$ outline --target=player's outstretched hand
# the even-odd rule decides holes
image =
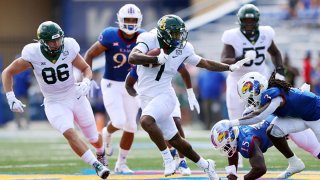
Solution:
[[[237,70],[241,68],[243,65],[244,64],[250,61],[255,59],[256,57],[256,52],[253,50],[249,50],[251,51],[247,51],[245,55],[245,58],[236,62],[236,63],[229,66],[230,71],[232,71],[232,72]]]
[[[91,87],[91,80],[87,78],[85,78],[81,81],[83,82],[77,83],[76,84],[76,93],[78,100],[81,96],[85,96],[88,95],[89,92]]]
[[[257,59],[256,58],[256,51],[252,50],[250,50],[245,53],[245,58],[251,60]]]
[[[255,110],[255,107],[252,105],[248,106],[247,106],[242,114],[242,118],[243,117],[251,113]]]
[[[191,110],[193,111],[194,109],[194,107],[199,115],[200,111],[200,107],[195,95],[192,88],[188,89],[187,88],[188,99],[189,105]]]
[[[284,82],[285,78],[284,75],[280,74],[281,73],[276,73],[275,78],[276,79],[283,80]]]
[[[10,111],[16,112],[23,113],[24,111],[23,107],[26,107],[26,105],[21,102],[21,101],[16,98],[14,93],[15,92],[11,91],[7,93],[6,94],[6,95],[10,109],[12,110]]]
[[[160,49],[160,53],[157,57],[157,63],[161,65],[163,65],[168,59],[168,55],[164,53],[163,49]]]
[[[300,89],[301,91],[306,92],[310,92],[310,88],[311,89],[309,84],[305,83],[300,87]]]

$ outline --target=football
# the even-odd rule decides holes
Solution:
[[[153,49],[147,52],[147,55],[152,56],[158,56],[159,55],[161,51],[160,52],[160,48],[157,48]],[[143,65],[146,67],[150,67],[151,68],[159,66],[159,64],[149,64],[149,66],[147,65]]]
[[[147,52],[147,55],[154,56],[158,56],[160,53],[160,48],[157,48],[153,49]]]

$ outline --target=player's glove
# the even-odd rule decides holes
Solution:
[[[157,63],[161,65],[163,65],[168,59],[168,55],[164,53],[163,49],[160,49],[160,53],[157,57]]]
[[[189,105],[191,110],[193,111],[194,109],[194,107],[199,115],[200,111],[200,107],[198,102],[196,98],[192,88],[188,89],[187,88],[188,99]]]
[[[225,167],[226,173],[227,174],[229,175],[227,176],[232,175],[234,176],[237,177],[237,173],[236,166],[234,165],[230,165],[232,166],[227,166]]]
[[[250,50],[245,53],[245,57],[246,59],[255,60],[256,58],[256,51],[252,50]]]
[[[304,83],[300,88],[301,91],[304,92],[310,92],[310,85],[306,83]]]
[[[94,94],[95,90],[101,89],[100,88],[98,84],[97,84],[95,80],[92,80],[90,85],[89,96],[89,97],[93,97],[96,95]]]
[[[276,69],[276,73],[275,78],[281,80],[285,80],[285,76],[284,69],[283,67],[277,67]]]
[[[88,95],[89,92],[91,87],[91,80],[87,78],[85,78],[81,81],[83,82],[76,83],[76,93],[78,100],[81,96],[85,96]]]
[[[241,68],[243,65],[244,64],[250,61],[255,59],[256,57],[256,52],[253,50],[249,50],[251,51],[247,51],[245,55],[245,58],[236,62],[236,63],[229,66],[230,71],[232,72],[237,70]]]
[[[24,107],[26,107],[26,105],[21,102],[21,101],[16,98],[14,92],[12,91],[8,92],[7,91],[6,95],[10,109],[12,110],[10,111],[17,112],[21,113],[24,112],[23,106]]]
[[[255,107],[252,105],[248,106],[247,106],[242,114],[243,117],[251,113],[255,110]]]

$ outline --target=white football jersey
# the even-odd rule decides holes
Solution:
[[[45,98],[52,99],[61,99],[68,96],[70,92],[75,86],[75,79],[73,75],[73,67],[72,62],[76,57],[80,50],[79,44],[72,38],[64,38],[64,47],[63,51],[55,63],[50,62],[42,53],[40,47],[40,43],[31,43],[27,45],[23,48],[21,57],[25,60],[31,63],[36,78],[42,92]]]
[[[254,71],[259,72],[265,75],[269,75],[267,70],[268,68],[265,62],[264,62],[268,51],[267,51],[271,44],[275,35],[275,33],[272,27],[268,26],[259,26],[259,37],[255,44],[252,44],[241,32],[239,28],[236,28],[225,31],[222,36],[222,43],[230,45],[234,48],[235,52],[235,57],[239,57],[243,55],[247,51],[251,50],[255,50],[257,53],[256,59],[247,63],[240,69],[234,72],[228,74],[231,76],[240,78],[243,75],[249,72],[253,72]]]
[[[169,58],[165,64],[163,65],[151,68],[140,65],[137,66],[137,73],[139,78],[137,85],[137,91],[139,95],[149,96],[150,97],[154,97],[161,93],[172,92],[174,93],[171,82],[172,78],[176,75],[178,67],[183,63],[188,63],[195,66],[198,64],[201,59],[201,57],[195,54],[193,46],[189,43],[182,49],[176,49],[169,54]],[[156,48],[160,48],[160,46],[157,38],[157,34],[153,32],[144,32],[138,36],[137,41],[137,45],[135,48],[139,49],[142,52],[146,54],[148,51]]]

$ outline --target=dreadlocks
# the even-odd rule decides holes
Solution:
[[[271,76],[268,82],[268,88],[273,87],[277,87],[285,90],[285,92],[288,92],[292,86],[291,84],[283,80],[276,79],[275,76],[276,72],[274,71]]]

